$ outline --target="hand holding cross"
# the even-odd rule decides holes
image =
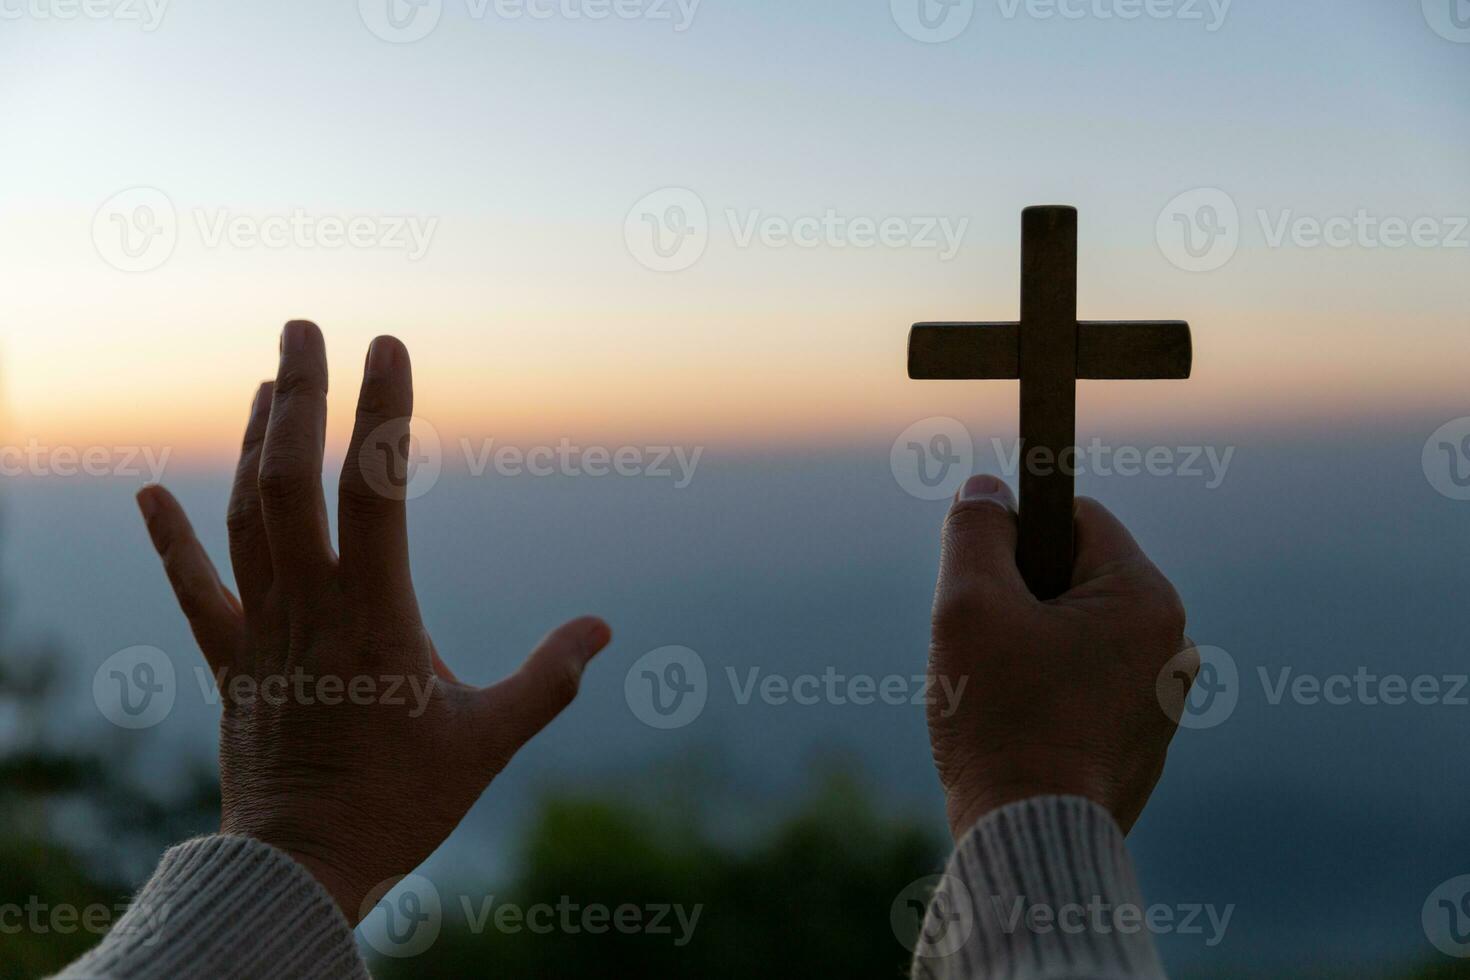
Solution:
[[[1078,217],[1075,207],[1045,206],[1024,209],[1022,217],[1022,294],[1020,323],[918,323],[911,329],[908,358],[911,379],[1021,379],[1020,431],[1022,468],[1020,473],[1018,564],[1026,583],[1040,600],[1053,599],[1069,589],[1073,559],[1073,513],[1077,379],[1185,379],[1191,375],[1192,347],[1189,324],[1179,321],[1078,322],[1076,312]],[[1029,465],[1038,458],[1051,461],[1047,467]]]

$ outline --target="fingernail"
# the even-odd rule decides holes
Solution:
[[[606,646],[611,640],[611,629],[605,622],[598,622],[588,630],[585,641],[590,649],[596,651]]]
[[[997,477],[987,474],[979,474],[969,478],[960,491],[959,498],[960,502],[991,501],[1009,509],[1005,484]]]
[[[280,349],[282,354],[299,353],[305,349],[309,325],[306,321],[290,321],[285,327],[281,336]]]
[[[396,345],[389,338],[379,337],[374,340],[370,346],[367,367],[367,373],[379,377],[386,376],[394,369],[396,358]]]
[[[158,502],[154,494],[154,487],[150,485],[142,489],[135,497],[140,510],[146,522],[151,522],[156,516],[158,512]]]

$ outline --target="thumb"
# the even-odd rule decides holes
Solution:
[[[961,489],[945,523],[943,531],[938,598],[942,602],[947,598],[978,599],[983,602],[996,598],[1029,595],[1016,563],[1017,529],[1015,498],[1007,485],[997,477],[983,474],[971,477]]]
[[[480,744],[489,754],[497,770],[507,764],[514,754],[553,720],[575,699],[586,664],[611,641],[611,628],[597,617],[583,617],[560,626],[545,637],[516,672],[493,686],[480,690],[477,706]]]

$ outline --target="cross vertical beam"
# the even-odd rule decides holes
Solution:
[[[1019,346],[1021,461],[1018,566],[1031,591],[1042,601],[1054,598],[1069,590],[1073,555],[1073,481],[1029,462],[1042,457],[1054,468],[1075,458],[1076,381],[1078,371],[1077,269],[1078,265],[1078,214],[1074,207],[1047,206],[1025,208],[1022,218],[1022,286]]]

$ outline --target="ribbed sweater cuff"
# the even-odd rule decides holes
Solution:
[[[250,838],[210,835],[168,849],[155,872],[101,944],[58,976],[64,980],[91,978],[137,978],[141,980],[192,978],[368,978],[355,944],[351,928],[324,888],[298,863],[279,850]]]
[[[1063,978],[1163,980],[1164,974],[1143,917],[1145,910],[1120,828],[1105,809],[1081,797],[1046,796],[1020,801],[988,814],[961,840],[928,907],[913,967],[914,978],[1009,980],[1053,980]]]

